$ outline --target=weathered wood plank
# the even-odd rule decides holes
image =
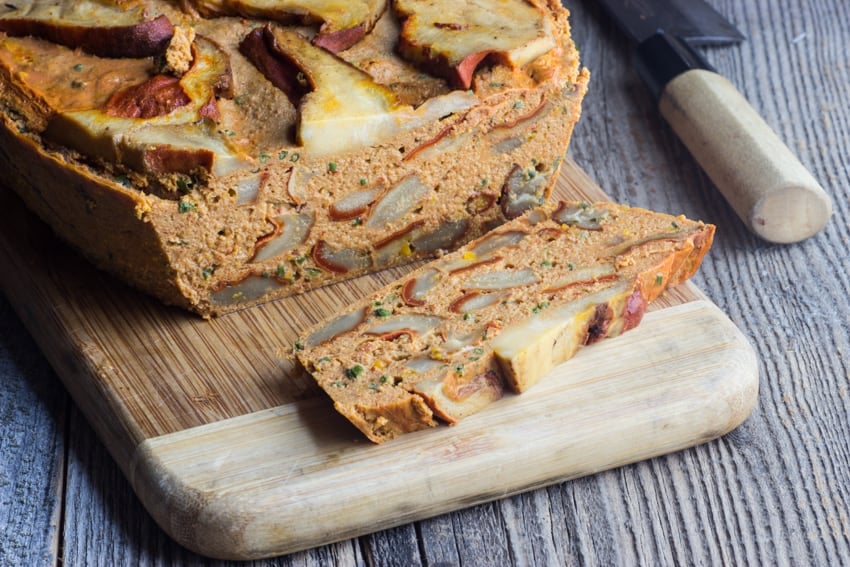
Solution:
[[[368,564],[377,567],[400,567],[405,566],[414,567],[425,565],[420,556],[418,542],[418,533],[414,524],[409,524],[368,535],[361,539],[365,557]]]
[[[22,325],[15,317],[7,300],[0,295],[0,415],[0,527],[0,565],[51,565],[57,561],[62,509],[66,422],[67,413],[70,402],[62,386]]]
[[[735,432],[714,443],[573,483],[597,486],[612,497],[602,504],[612,519],[599,529],[608,535],[589,547],[596,552],[589,563],[835,564],[848,552],[850,528],[848,521],[848,383],[850,262],[848,229],[850,125],[847,100],[850,75],[846,61],[846,28],[850,5],[835,1],[773,3],[712,1],[750,37],[741,47],[712,49],[706,53],[719,71],[731,79],[833,195],[836,210],[833,222],[818,236],[794,247],[772,246],[759,241],[745,230],[654,111],[650,100],[626,65],[625,43],[603,24],[601,34],[594,30],[581,52],[595,71],[583,120],[577,129],[571,153],[614,199],[662,209],[681,210],[718,224],[716,243],[695,281],[749,335],[762,359],[762,391],[757,412]],[[577,9],[578,18],[602,16],[595,11]],[[617,552],[614,556],[603,554],[608,545]],[[591,540],[579,534],[580,543]]]

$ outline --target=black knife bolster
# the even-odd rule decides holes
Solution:
[[[693,69],[704,69],[714,71],[712,67],[701,55],[685,42],[660,30],[640,43],[636,51],[636,64],[637,72],[646,83],[656,100],[660,97],[667,84],[673,79],[681,74]]]

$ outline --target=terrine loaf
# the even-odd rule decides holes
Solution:
[[[547,199],[579,114],[588,79],[570,35],[567,12],[558,0],[419,0],[300,1],[148,0],[40,2],[22,0],[0,5],[0,163],[5,180],[52,229],[100,267],[169,303],[211,316],[456,248]]]
[[[595,204],[562,202],[531,211],[454,252],[431,262],[351,307],[349,311],[306,331],[294,348],[298,358],[333,401],[336,409],[375,443],[438,424],[438,420],[451,424],[502,397],[504,389],[521,394],[558,364],[570,358],[580,346],[622,333],[638,325],[647,305],[668,287],[680,283],[695,273],[713,240],[714,226],[687,219],[608,203]]]

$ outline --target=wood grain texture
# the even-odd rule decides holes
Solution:
[[[843,565],[850,554],[850,326],[850,257],[850,216],[850,71],[846,57],[850,4],[841,0],[750,1],[708,0],[749,36],[742,46],[705,51],[712,64],[733,82],[832,195],[836,214],[823,233],[797,246],[775,246],[760,241],[743,226],[659,116],[630,67],[627,45],[615,32],[593,1],[568,0],[577,43],[593,78],[570,154],[615,201],[699,217],[719,225],[714,247],[696,277],[696,284],[735,321],[756,348],[763,378],[756,412],[744,425],[720,439],[695,448],[339,543],[263,561],[240,563],[253,566],[572,565]],[[17,539],[3,530],[0,540],[13,564],[25,551],[20,542],[50,542],[61,531],[53,565],[161,565],[222,566],[236,563],[201,558],[178,545],[153,523],[95,434],[77,410],[53,419],[40,421],[22,413],[12,413],[20,428],[31,428],[25,442],[43,463],[68,455],[67,482],[53,482],[52,475],[30,476],[26,468],[6,467],[0,493],[2,514],[11,506],[14,529],[31,534]],[[15,322],[3,326],[0,340],[16,363],[3,369],[4,411],[24,412],[40,392],[65,395],[32,342],[18,339],[23,327]],[[61,502],[66,511],[58,531],[43,508]],[[1,445],[0,464],[23,458],[21,446]],[[56,447],[56,439],[68,435],[69,442]]]
[[[19,321],[13,318],[10,304],[0,296],[0,378],[0,496],[0,565],[33,564],[48,564],[54,561],[58,550],[62,504],[60,495],[65,469],[65,434],[69,401],[67,395]]]
[[[616,200],[664,209],[679,209],[719,225],[713,250],[694,282],[738,324],[754,344],[761,360],[762,389],[756,414],[734,433],[706,447],[637,465],[634,469],[595,477],[593,487],[611,496],[603,505],[605,519],[593,529],[598,538],[580,537],[590,550],[585,561],[595,564],[639,562],[643,564],[844,564],[850,550],[850,444],[848,391],[850,350],[850,289],[848,152],[850,148],[850,71],[846,63],[846,28],[850,6],[838,1],[749,2],[711,1],[749,37],[740,47],[706,50],[710,63],[733,82],[834,198],[835,214],[823,233],[797,246],[768,245],[749,233],[653,109],[652,102],[627,65],[627,47],[596,10],[574,3],[589,35],[578,40],[585,58],[596,61],[589,100],[571,151],[577,162]],[[591,519],[580,513],[579,522]]]

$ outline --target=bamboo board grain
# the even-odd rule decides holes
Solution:
[[[584,350],[525,395],[509,396],[457,425],[409,435],[381,446],[373,446],[339,416],[309,378],[286,355],[299,330],[407,271],[399,268],[209,321],[158,304],[91,268],[59,242],[5,188],[0,193],[0,285],[153,517],[175,540],[205,556],[245,559],[283,554],[401,524],[702,443],[730,431],[748,416],[755,402],[759,375],[754,352],[739,330],[690,283],[678,287],[657,304],[637,329]],[[598,200],[606,196],[569,160],[555,189],[558,196]]]

